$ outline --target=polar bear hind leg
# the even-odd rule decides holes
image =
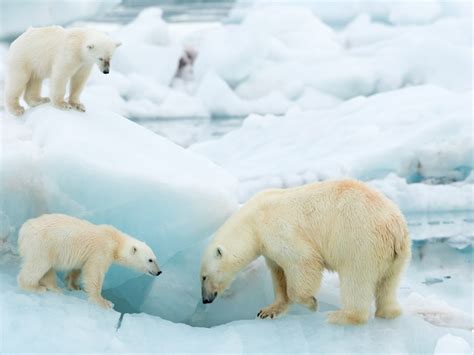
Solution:
[[[26,88],[28,82],[30,78],[30,74],[22,71],[23,70],[16,70],[16,69],[8,74],[5,91],[5,103],[8,110],[14,115],[19,116],[24,113],[24,108],[19,104],[19,100],[21,96],[24,92]]]
[[[25,100],[30,107],[34,107],[50,101],[49,98],[45,97],[41,97],[41,94],[42,80],[34,77],[32,76],[28,82],[26,88],[25,92],[24,97]]]
[[[374,299],[376,281],[370,278],[368,274],[361,274],[355,271],[339,272],[341,291],[342,310],[331,312],[328,317],[329,323],[344,325],[354,325],[366,323],[369,319],[372,303]]]
[[[46,291],[46,287],[40,284],[40,281],[46,274],[51,268],[51,266],[46,258],[39,258],[39,261],[30,260],[26,258],[23,263],[21,270],[18,277],[18,283],[20,287],[25,290],[36,292],[42,292]]]
[[[54,268],[50,268],[48,272],[42,277],[39,283],[43,286],[48,290],[55,292],[61,292],[61,289],[57,286],[56,275]]]
[[[73,290],[81,290],[81,288],[79,282],[78,283],[81,274],[81,270],[79,269],[73,269],[75,270],[71,270],[67,275],[65,280],[67,284],[68,289]]]
[[[401,275],[405,267],[405,261],[399,257],[389,268],[386,274],[381,278],[377,284],[376,293],[376,317],[385,318],[389,319],[398,317],[402,312],[397,299],[397,291]]]

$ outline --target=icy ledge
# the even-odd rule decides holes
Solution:
[[[20,119],[6,117],[0,121],[0,129],[2,133],[2,153],[0,157],[0,194],[2,201],[0,208],[0,251],[15,248],[18,227],[27,219],[47,212],[60,212],[86,219],[94,223],[110,224],[148,243],[153,249],[162,265],[176,253],[208,237],[236,208],[236,181],[229,174],[203,157],[182,148],[119,115],[98,108],[92,103],[87,113],[64,112],[47,105],[30,110]],[[106,287],[116,287],[139,274],[113,266],[106,279]],[[143,284],[150,282],[151,278],[144,278]]]
[[[358,327],[342,327],[330,325],[325,322],[325,312],[315,314],[293,315],[270,321],[254,320],[236,321],[213,328],[200,328],[174,323],[147,314],[121,315],[114,311],[105,311],[84,300],[84,293],[77,292],[61,295],[50,293],[42,295],[21,293],[15,286],[15,268],[12,263],[8,266],[0,266],[0,284],[2,291],[1,305],[2,311],[1,333],[3,337],[0,352],[77,352],[143,352],[166,353],[174,352],[197,353],[246,353],[250,352],[269,353],[314,353],[347,353],[351,352],[366,353],[417,353],[432,354],[435,348],[439,351],[455,344],[458,350],[470,353],[472,340],[468,331],[436,327],[415,316],[403,316],[393,321],[381,320],[372,320],[366,325]]]

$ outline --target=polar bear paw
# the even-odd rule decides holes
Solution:
[[[272,318],[270,319],[276,318],[280,315],[284,314],[287,310],[288,308],[288,304],[284,303],[275,303],[259,311],[257,315],[257,318],[263,319],[268,318]]]
[[[62,102],[58,102],[54,103],[54,106],[62,110],[68,110],[72,109],[72,106],[68,103],[64,101],[60,101]]]
[[[25,110],[23,107],[19,106],[18,107],[12,108],[11,107],[9,111],[15,116],[22,116],[24,114]]]
[[[395,304],[394,305],[386,306],[379,308],[377,308],[375,315],[376,317],[390,319],[396,318],[402,314],[402,311],[399,305]]]
[[[341,310],[339,311],[330,312],[328,316],[328,322],[333,324],[342,325],[357,325],[366,323],[368,319],[368,314],[363,313],[355,311],[349,311]]]
[[[92,302],[96,304],[105,309],[109,309],[113,308],[114,304],[106,299],[101,297],[102,298],[95,298],[91,299]]]
[[[69,103],[73,109],[78,110],[76,111],[84,112],[86,111],[85,107],[82,103],[70,102]]]

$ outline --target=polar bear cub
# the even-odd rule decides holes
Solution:
[[[263,255],[271,272],[275,295],[274,303],[260,311],[257,316],[261,318],[273,318],[285,312],[291,303],[299,303],[313,310],[317,310],[317,302],[314,296],[319,290],[324,269],[337,272],[340,278],[342,309],[329,315],[329,322],[339,324],[360,324],[368,320],[372,303],[375,299],[377,317],[394,318],[401,313],[396,294],[401,274],[411,258],[411,244],[404,218],[395,204],[383,195],[360,182],[351,180],[321,182],[284,190],[274,189],[257,194],[220,227],[203,256],[201,270],[202,297],[203,303],[210,303],[227,288],[237,273],[258,256]]]
[[[7,109],[16,116],[24,114],[24,109],[19,103],[20,96],[24,93],[24,99],[29,106],[33,107],[50,101],[50,99],[41,96],[41,86],[44,79],[50,78],[50,95],[53,105],[61,109],[74,109],[84,112],[86,107],[80,102],[80,96],[95,62],[103,74],[108,74],[110,69],[110,62],[116,48],[120,45],[104,33],[93,29],[79,28],[65,29],[59,26],[31,28],[21,35],[11,44],[8,54],[7,61],[5,99]],[[68,82],[70,82],[70,91],[67,103],[64,99]]]
[[[55,271],[69,271],[67,277],[68,287],[72,289],[79,289],[77,282],[82,270],[83,284],[90,300],[105,308],[109,308],[114,305],[102,297],[101,292],[105,274],[112,263],[116,263],[156,277],[161,274],[155,255],[151,249],[144,243],[108,225],[95,225],[84,220],[61,214],[46,214],[39,217],[26,221],[20,229],[18,242],[20,255],[23,259],[21,270],[18,277],[18,283],[21,288],[27,290],[41,292],[46,290],[59,291],[56,282]]]

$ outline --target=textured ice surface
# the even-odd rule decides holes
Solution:
[[[291,111],[282,117],[252,115],[245,120],[242,127],[216,140],[194,145],[192,149],[207,156],[239,178],[241,191],[241,200],[245,200],[258,190],[270,187],[289,187],[323,179],[349,176],[365,180],[382,179],[393,173],[409,182],[442,183],[465,180],[472,170],[473,143],[472,138],[471,93],[460,94],[432,86],[418,86],[347,101],[333,108],[311,111]],[[464,184],[441,187],[426,185],[407,185],[393,176],[388,184],[376,183],[379,188],[393,192],[392,196],[408,210],[427,209],[472,209],[472,181]],[[420,191],[422,200],[411,200],[405,196],[416,190]],[[432,192],[437,190],[440,194],[422,193],[424,188]]]
[[[150,304],[144,310],[151,313],[129,314],[122,315],[115,311],[105,311],[86,301],[84,292],[66,292],[60,295],[49,292],[41,295],[25,293],[17,289],[15,279],[19,263],[13,256],[3,260],[0,270],[2,343],[0,352],[37,351],[55,352],[59,351],[152,352],[246,353],[253,352],[276,353],[316,352],[333,353],[435,353],[433,351],[472,352],[472,302],[472,293],[466,285],[472,284],[472,246],[459,251],[440,241],[414,247],[414,259],[404,278],[399,293],[406,314],[395,320],[372,319],[365,325],[357,327],[341,327],[328,324],[325,320],[327,312],[339,308],[339,286],[336,274],[325,274],[321,290],[318,294],[321,309],[315,314],[298,307],[292,307],[288,315],[275,320],[255,320],[255,311],[272,300],[269,272],[259,260],[241,274],[228,294],[206,307],[200,305],[199,278],[195,270],[200,246],[190,252],[183,252],[164,266],[166,279],[153,283],[157,290],[155,298],[149,298]],[[443,280],[431,285],[424,282],[427,277]],[[166,319],[189,323],[179,325]],[[141,292],[134,287],[126,292]]]
[[[92,222],[111,224],[136,237],[147,242],[157,255],[159,262],[164,263],[174,254],[209,236],[229,215],[236,207],[234,178],[204,158],[181,148],[144,128],[116,114],[91,106],[88,113],[64,112],[53,108],[48,105],[29,110],[22,119],[5,118],[0,122],[2,133],[2,151],[0,163],[2,204],[0,211],[3,221],[1,229],[5,249],[15,243],[17,230],[26,219],[48,212],[60,212],[84,218]],[[117,268],[113,269],[106,281],[107,286],[118,286],[137,274]]]

